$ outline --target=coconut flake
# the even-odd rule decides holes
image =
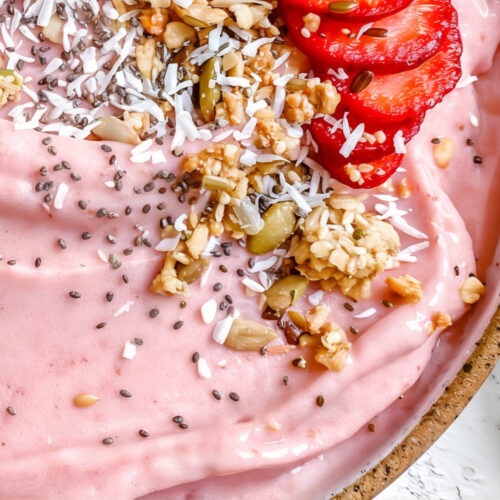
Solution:
[[[395,148],[395,152],[399,154],[406,154],[407,150],[405,145],[405,141],[402,130],[398,130],[395,134],[393,138],[394,148]]]
[[[360,41],[361,36],[373,26],[373,23],[367,23],[361,27],[356,37],[356,41]]]
[[[353,316],[354,318],[359,319],[364,319],[373,316],[377,312],[375,308],[372,307],[365,310],[356,315]]]
[[[180,240],[180,233],[176,236],[168,238],[164,238],[155,246],[155,250],[163,252],[172,251],[176,248]]]
[[[215,318],[217,311],[217,301],[213,298],[202,304],[201,309],[201,315],[203,320],[205,324],[209,324],[213,322]]]
[[[249,57],[255,57],[257,54],[259,48],[264,45],[274,42],[275,38],[273,37],[263,37],[247,44],[241,51],[242,55]]]
[[[286,191],[291,197],[295,202],[299,208],[307,214],[313,211],[311,207],[304,196],[293,186],[287,183],[286,182],[285,187]]]
[[[271,256],[265,259],[259,261],[255,261],[254,265],[249,270],[253,273],[260,273],[260,272],[268,270],[273,267],[278,260],[278,257],[274,255]]]
[[[197,363],[197,367],[198,375],[202,378],[207,380],[211,379],[211,370],[207,362],[204,358],[199,358]]]
[[[188,230],[186,225],[185,222],[187,220],[188,216],[186,213],[182,213],[184,214],[179,215],[174,222],[174,228],[179,232]]]
[[[217,322],[213,330],[212,335],[213,340],[222,345],[226,340],[234,320],[233,316],[227,316],[226,318]]]
[[[430,241],[425,241],[409,246],[402,250],[400,252],[395,259],[401,262],[417,262],[417,257],[412,254],[422,251],[430,246]]]
[[[131,360],[135,358],[137,351],[137,345],[129,341],[126,341],[122,352],[122,357],[126,359]]]
[[[242,279],[242,284],[248,289],[254,292],[258,293],[262,293],[266,291],[266,290],[261,284],[256,281],[249,278],[250,277],[246,277]]]
[[[321,290],[319,290],[309,295],[307,299],[310,304],[314,306],[319,305],[323,300],[324,292]]]
[[[350,133],[343,145],[339,151],[340,154],[346,158],[350,157],[349,156],[355,148],[358,143],[364,132],[364,125],[365,124],[361,123]]]
[[[240,163],[243,165],[248,166],[252,166],[256,164],[256,153],[250,150],[247,149],[241,154],[240,159]]]
[[[43,0],[43,2],[37,18],[37,25],[43,27],[48,26],[51,16],[55,9],[55,0]]]
[[[128,300],[125,304],[118,309],[114,314],[113,312],[113,317],[117,317],[125,313],[131,312],[130,311],[131,307],[134,305],[134,301],[130,300]]]
[[[264,223],[257,207],[248,196],[241,201],[240,205],[234,206],[233,210],[238,220],[239,225],[246,233],[251,235],[256,234],[262,230],[264,226]]]
[[[466,87],[472,84],[478,80],[478,77],[474,75],[470,75],[467,77],[463,76],[457,84],[456,87],[458,89]]]
[[[173,0],[173,3],[177,5],[182,8],[187,9],[192,6],[193,0]]]
[[[23,35],[24,36],[32,42],[37,44],[41,42],[40,41],[33,33],[29,28],[27,25],[23,24],[18,28]]]
[[[68,194],[69,190],[69,186],[63,182],[58,185],[56,194],[54,198],[54,202],[53,204],[55,209],[62,209],[67,194]]]

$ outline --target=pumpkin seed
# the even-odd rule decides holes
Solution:
[[[350,12],[357,7],[358,7],[358,3],[354,1],[336,1],[329,4],[329,10],[332,12],[341,14]]]
[[[209,122],[213,120],[215,116],[215,107],[221,96],[220,85],[210,81],[216,81],[215,65],[219,63],[218,58],[214,57],[205,62],[202,68],[199,81],[199,101],[201,114],[205,122]]]
[[[298,275],[291,275],[274,282],[264,293],[267,300],[266,302],[269,307],[278,312],[282,312],[289,307],[295,304],[307,289],[309,281],[305,277]]]
[[[277,338],[278,336],[274,330],[261,323],[249,320],[241,319],[235,319],[232,324],[228,335],[225,341],[226,346],[236,350],[245,351],[258,351],[268,344],[271,341]]]
[[[201,258],[190,263],[184,266],[178,271],[177,276],[180,280],[188,284],[190,284],[194,282],[202,276],[204,272],[208,269],[209,263],[208,259]]]
[[[264,224],[263,230],[254,235],[250,235],[247,239],[247,248],[251,253],[262,254],[273,250],[282,244],[295,232],[296,218],[295,214],[296,206],[294,202],[281,202],[271,205],[262,216]]]
[[[368,70],[364,70],[358,73],[351,83],[350,90],[351,93],[358,93],[366,89],[373,79],[374,77],[374,73]]]

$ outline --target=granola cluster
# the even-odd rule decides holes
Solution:
[[[390,266],[400,247],[399,236],[390,223],[381,220],[374,215],[365,212],[365,205],[360,197],[332,194],[324,206],[317,207],[309,214],[300,227],[300,232],[292,238],[288,253],[297,263],[296,269],[311,281],[319,281],[324,289],[338,288],[347,296],[357,299],[367,298],[370,294],[370,284],[376,275]]]

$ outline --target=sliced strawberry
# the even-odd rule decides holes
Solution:
[[[427,110],[439,103],[447,93],[454,89],[461,75],[460,59],[462,47],[458,28],[452,27],[445,38],[438,53],[417,68],[391,75],[375,75],[363,70],[346,80],[332,80],[341,95],[344,104],[354,110],[358,116],[363,116],[370,121],[380,120],[384,123],[391,123],[422,118]],[[456,25],[456,12],[452,25]]]
[[[434,55],[438,50],[443,39],[447,34],[454,16],[454,10],[449,0],[414,0],[406,9],[374,22],[371,26],[363,22],[341,21],[324,16],[321,20],[318,31],[310,33],[304,30],[303,12],[296,9],[285,10],[282,16],[288,27],[289,34],[300,49],[312,59],[316,66],[348,69],[354,67],[359,67],[379,73],[394,73],[414,68]]]
[[[355,189],[367,189],[375,187],[385,182],[396,170],[401,165],[404,155],[402,154],[392,154],[371,162],[359,165],[347,164],[340,166],[331,163],[329,158],[320,152],[318,156],[319,161],[330,173],[334,179]]]
[[[348,112],[347,118],[351,132],[356,129],[360,123],[364,123],[364,131],[372,135],[378,131],[384,132],[385,140],[378,142],[372,138],[375,142],[365,140],[357,143],[352,151],[346,156],[340,153],[347,141],[342,126],[330,119],[320,118],[314,119],[310,125],[311,134],[318,146],[322,156],[328,159],[328,165],[342,167],[347,162],[355,164],[372,162],[395,152],[395,134],[401,134],[404,145],[416,135],[420,127],[420,120],[390,125],[367,123]],[[343,114],[336,114],[341,119]]]
[[[364,22],[392,14],[402,9],[411,3],[412,0],[358,0],[354,1],[332,0],[280,0],[281,5],[284,9],[299,9],[307,13],[311,12],[319,14],[328,14],[339,19],[359,20]]]

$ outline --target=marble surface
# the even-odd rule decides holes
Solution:
[[[377,496],[377,500],[500,500],[500,363],[498,363],[491,375],[459,417],[435,444],[403,475],[383,492]]]

